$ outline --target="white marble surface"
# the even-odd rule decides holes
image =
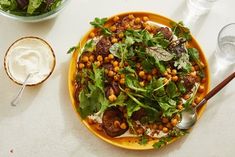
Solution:
[[[185,0],[96,0],[72,0],[65,10],[56,19],[46,22],[31,24],[17,22],[0,16],[0,61],[1,65],[0,72],[0,157],[76,157],[80,156],[93,157],[120,157],[156,156],[167,157],[233,157],[235,153],[235,136],[234,132],[235,128],[235,80],[210,102],[203,116],[190,134],[182,139],[160,150],[146,151],[133,151],[117,148],[102,141],[94,136],[83,126],[73,110],[68,95],[67,82],[68,64],[71,56],[66,54],[67,49],[76,44],[83,34],[90,28],[89,23],[95,17],[107,17],[121,12],[130,11],[148,11],[153,12],[167,16],[177,21],[182,19],[185,6]],[[31,35],[42,37],[47,40],[54,49],[57,57],[57,63],[56,68],[52,76],[46,82],[39,86],[26,89],[21,104],[14,108],[10,106],[9,102],[16,93],[19,87],[9,80],[4,71],[3,64],[3,58],[6,50],[12,42],[21,37]],[[211,66],[215,65],[215,60],[213,54],[216,44],[216,38],[219,31],[224,25],[235,21],[235,0],[218,0],[208,15],[203,17],[198,23],[194,33],[204,50]],[[212,83],[213,85],[224,77],[225,74],[234,71],[235,66],[231,65],[230,67],[215,74],[215,68],[212,68]]]

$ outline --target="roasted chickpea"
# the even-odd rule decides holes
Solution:
[[[117,22],[120,18],[117,16],[116,15],[113,19],[114,22]]]
[[[147,80],[150,81],[152,80],[152,75],[149,74],[147,77]]]
[[[138,16],[135,20],[135,23],[138,24],[142,21],[141,20]]]
[[[174,82],[178,81],[178,76],[173,76],[172,79]]]
[[[105,57],[104,60],[105,63],[108,63],[110,61],[108,57]]]
[[[166,78],[165,77],[163,81],[165,85],[167,83],[170,81]]]
[[[117,72],[119,71],[119,67],[117,65],[115,68],[114,66],[114,71]]]
[[[140,71],[139,74],[139,75],[142,79],[145,75],[145,72],[144,71]]]
[[[109,70],[107,69],[105,69],[105,74],[108,74]]]
[[[195,77],[196,77],[196,71],[193,72],[192,73],[191,71],[190,76]]]
[[[144,16],[143,18],[143,22],[144,20],[145,22],[149,20],[150,19],[146,16]]]
[[[198,91],[201,93],[203,93],[205,89],[204,85],[200,85]]]
[[[121,78],[119,82],[121,84],[125,84],[125,78]]]
[[[196,71],[195,70],[194,66],[192,66],[191,69],[192,72]]]
[[[89,68],[93,65],[92,64],[91,62],[87,62],[86,64],[87,68]]]
[[[94,55],[90,55],[89,57],[89,61],[92,62],[93,62],[95,58]]]
[[[114,77],[115,82],[116,81],[119,81],[120,77],[117,73]]]
[[[178,122],[178,120],[176,118],[172,118],[174,119],[171,119],[171,124],[174,126],[176,126]]]
[[[98,68],[101,64],[100,61],[96,61],[95,64]]]
[[[112,63],[114,67],[117,67],[119,65],[118,61],[115,61]]]
[[[111,70],[109,70],[108,75],[110,77],[112,77],[116,74]]]
[[[135,18],[133,14],[129,14],[128,17],[130,19],[134,19]]]
[[[124,34],[122,32],[118,34],[119,39],[120,38],[123,38],[124,36]]]
[[[182,110],[183,109],[183,105],[182,104],[178,104],[180,105],[177,105],[177,109]]]
[[[190,94],[185,94],[183,98],[186,100],[190,98]]]
[[[171,73],[171,69],[169,68],[167,68],[167,72],[170,73]]]
[[[117,30],[115,29],[117,29],[115,25],[114,25],[110,27],[110,30],[113,32]]]
[[[122,123],[120,126],[121,129],[126,129],[127,127],[126,123]]]
[[[97,58],[97,60],[101,62],[102,60],[103,62],[103,57],[100,55],[98,55]]]
[[[112,60],[113,58],[114,60],[114,55],[113,54],[109,54],[108,57],[108,59]]]
[[[116,101],[117,97],[113,94],[108,97],[109,101],[113,102]]]
[[[167,76],[168,74],[168,72],[166,70],[163,74],[163,76]]]
[[[86,55],[82,57],[82,61],[86,63],[87,62],[89,61],[88,55],[87,57]]]
[[[162,123],[168,123],[169,122],[168,118],[164,117],[162,119]]]
[[[201,98],[197,96],[194,101],[195,101],[196,105],[197,104],[201,101]]]
[[[150,32],[151,30],[151,26],[150,25],[146,25],[145,29]]]
[[[172,75],[176,75],[177,74],[177,70],[175,69],[174,68],[171,72]]]
[[[113,43],[117,43],[118,41],[118,39],[116,38],[112,38],[111,42]]]
[[[92,38],[96,37],[95,36],[95,33],[93,32],[92,32],[88,35]]]
[[[125,78],[125,74],[121,74],[121,78]]]
[[[167,127],[163,127],[162,131],[165,133],[169,132],[168,131],[168,128]]]
[[[79,63],[79,69],[83,69],[85,66],[83,63]]]

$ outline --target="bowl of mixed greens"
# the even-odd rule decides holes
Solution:
[[[7,17],[24,22],[38,22],[53,18],[54,17],[64,8],[69,1],[70,0],[1,0],[0,3],[0,14]]]
[[[71,60],[68,79],[70,96],[75,110],[89,130],[97,136],[107,142],[116,146],[128,149],[141,150],[160,148],[187,134],[189,130],[181,130],[176,126],[181,120],[181,112],[190,107],[194,106],[206,95],[209,85],[209,78],[208,65],[203,52],[199,45],[192,36],[188,28],[185,27],[182,22],[177,23],[165,17],[151,13],[139,12],[121,14],[110,18],[95,18],[90,24],[94,27],[80,42],[77,46],[71,48],[69,52],[73,52],[73,56]],[[198,109],[198,115],[200,116],[204,108]]]

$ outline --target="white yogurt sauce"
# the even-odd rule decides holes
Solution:
[[[15,81],[19,83],[23,83],[26,78],[28,74],[33,73],[27,82],[27,84],[35,84],[40,82],[46,78],[50,73],[54,66],[54,57],[51,49],[49,45],[47,44],[42,40],[35,38],[23,38],[15,43],[11,46],[6,57],[6,62],[8,70],[11,76]]]

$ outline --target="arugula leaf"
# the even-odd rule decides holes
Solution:
[[[83,52],[87,51],[90,52],[94,51],[96,45],[93,39],[90,40],[86,43],[84,47]]]
[[[68,49],[70,50],[67,51],[67,55],[68,54],[72,53],[76,50],[77,46],[74,46]]]
[[[142,145],[146,145],[147,144],[149,140],[147,136],[146,135],[142,135],[139,139],[139,144]]]
[[[187,130],[181,130],[176,127],[174,127],[173,130],[169,131],[168,135],[175,137],[178,137],[186,135],[188,132]]]
[[[126,75],[125,80],[125,82],[126,86],[130,88],[131,89],[136,90],[134,91],[146,92],[146,89],[142,88],[139,83],[140,82],[136,79],[137,78],[131,75]]]
[[[108,28],[104,27],[104,25],[107,21],[109,19],[105,18],[100,18],[102,19],[95,17],[97,18],[93,19],[95,20],[89,23],[96,28],[100,28],[103,34],[106,35],[111,35],[111,32]]]
[[[155,46],[157,47],[147,47],[146,49],[146,53],[150,55],[155,58],[156,61],[169,61],[173,59],[174,55],[170,53],[162,48]]]
[[[5,11],[10,10],[11,11],[17,9],[17,4],[16,0],[1,0],[0,3],[0,9],[7,10]]]
[[[166,68],[164,64],[160,61],[156,61],[155,64],[158,69],[162,75],[163,73],[164,75],[164,73],[166,70]]]
[[[93,72],[89,74],[91,75],[89,76],[91,80],[92,79],[93,81],[95,86],[98,87],[104,94],[104,68],[101,69],[99,68],[94,64],[92,65],[93,67]]]
[[[196,62],[196,63],[199,67],[201,70],[203,67],[203,66],[200,60],[199,53],[197,49],[195,48],[188,48],[187,50],[190,58],[191,60]]]
[[[95,87],[92,88],[94,89],[90,89],[86,88],[82,90],[79,94],[79,106],[78,110],[82,118],[86,118],[87,116],[97,112],[99,111],[101,106],[99,102],[100,93],[101,93],[99,89]]]
[[[53,10],[56,9],[60,4],[61,6],[62,0],[55,0],[51,3],[50,8],[50,10]]]
[[[185,89],[187,88],[185,88],[183,83],[179,82],[178,84],[177,82],[177,86],[180,92],[184,94],[187,90]]]
[[[172,31],[176,36],[180,38],[181,37],[187,40],[188,41],[190,41],[192,38],[190,31],[187,27],[186,28],[181,20],[180,22],[176,23],[175,22],[171,22],[172,27]]]
[[[117,43],[113,44],[109,49],[109,52],[115,56],[116,57],[121,59],[121,55],[119,51],[121,45],[119,44],[121,43]]]
[[[44,0],[29,0],[29,4],[27,9],[27,13],[32,14],[33,14],[36,9],[39,8],[43,1]]]
[[[170,81],[166,87],[166,91],[167,95],[171,98],[174,98],[180,96],[180,92],[179,94],[178,89],[176,85],[173,81]]]
[[[127,66],[125,67],[120,70],[119,71],[120,74],[136,74],[136,71],[129,66]]]

